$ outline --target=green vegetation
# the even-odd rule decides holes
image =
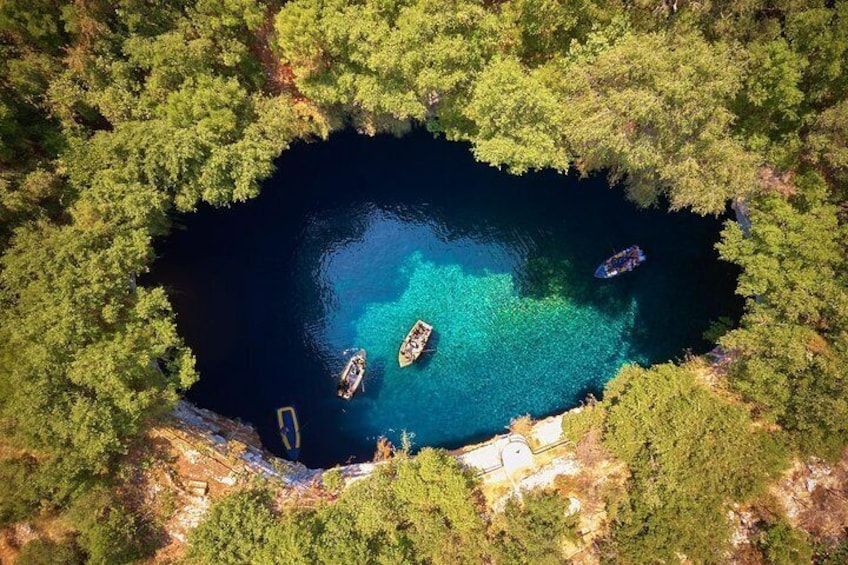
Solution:
[[[35,512],[38,507],[42,494],[37,484],[31,480],[32,475],[37,467],[37,462],[28,456],[19,458],[10,458],[0,461],[0,525],[10,524],[26,518]]]
[[[268,491],[246,491],[229,496],[215,506],[206,520],[192,533],[190,561],[201,563],[242,564],[386,563],[478,564],[498,554],[501,563],[560,563],[559,551],[563,540],[573,535],[573,521],[564,516],[562,499],[555,493],[531,494],[522,502],[510,501],[499,523],[489,525],[483,520],[473,479],[449,455],[426,448],[416,457],[395,459],[380,468],[370,477],[349,487],[336,502],[325,505],[314,511],[275,513]]]
[[[58,543],[40,539],[36,539],[29,542],[23,546],[16,562],[19,565],[79,565],[84,563],[83,557],[76,547],[72,544],[68,543]]]
[[[806,171],[796,177],[797,193],[788,198],[770,194],[759,197],[751,214],[753,226],[749,237],[744,237],[737,224],[728,224],[719,247],[722,257],[743,267],[738,292],[750,299],[740,328],[720,338],[725,349],[743,352],[743,358],[735,364],[730,376],[731,383],[747,398],[756,403],[761,416],[777,423],[790,432],[800,451],[838,458],[848,439],[848,382],[844,370],[848,352],[848,297],[845,267],[848,232],[838,219],[838,207],[826,201],[827,185],[817,173]]]
[[[194,530],[192,541],[193,556],[197,561],[210,563],[235,564],[257,562],[256,556],[262,548],[269,545],[270,532],[274,529],[274,519],[270,506],[270,497],[267,491],[256,490],[243,492],[224,499],[212,509],[202,526]]]
[[[785,456],[779,443],[765,431],[754,431],[748,412],[743,408],[721,399],[697,382],[691,369],[670,365],[659,365],[647,370],[628,366],[608,385],[604,402],[609,412],[604,425],[604,443],[613,454],[626,463],[632,474],[627,498],[618,510],[612,545],[621,560],[630,563],[673,561],[677,553],[700,563],[722,563],[730,532],[726,517],[731,501],[743,502],[763,492],[769,478],[782,468]]]
[[[768,525],[758,543],[769,563],[775,565],[792,565],[812,562],[813,550],[807,542],[803,533],[791,528],[787,523],[781,521]]]
[[[535,565],[554,565],[563,562],[562,549],[562,542],[565,538],[576,542],[577,516],[565,517],[562,498],[557,493],[536,491],[523,496],[521,502],[512,497],[507,503],[503,512],[496,520],[492,527],[495,552],[500,563]]]
[[[81,497],[73,502],[68,510],[68,522],[78,533],[76,544],[86,556],[86,563],[101,565],[132,563],[145,555],[150,548],[145,547],[145,524],[136,516],[105,486],[99,486],[88,491]]]
[[[569,430],[602,429],[605,444],[632,472],[629,498],[617,510],[610,548],[622,561],[672,560],[676,551],[700,561],[717,561],[727,533],[722,516],[729,503],[755,497],[782,459],[781,441],[790,455],[837,457],[848,441],[848,280],[845,212],[848,195],[848,2],[812,0],[701,2],[406,0],[293,0],[282,5],[249,0],[165,2],[133,0],[70,2],[7,0],[0,7],[0,420],[4,427],[0,519],[4,524],[43,513],[58,514],[76,530],[81,557],[93,562],[123,562],[143,553],[134,517],[114,495],[116,471],[132,442],[197,379],[192,352],[183,344],[165,291],[135,284],[153,260],[152,240],[167,233],[171,212],[193,210],[201,201],[222,207],[254,197],[277,155],[296,140],[316,138],[349,124],[364,132],[402,132],[419,123],[447,139],[468,141],[476,158],[517,174],[541,168],[607,173],[636,202],[717,215],[733,199],[750,208],[751,234],[729,222],[718,247],[722,257],[742,267],[738,292],[748,299],[742,322],[718,339],[733,360],[722,398],[699,386],[685,368],[627,369],[610,387],[607,400]],[[366,553],[388,561],[478,560],[483,555],[516,555],[554,515],[546,501],[506,511],[495,545],[473,502],[473,483],[431,453],[416,463],[400,464],[345,492],[333,506],[278,521],[265,500],[252,494],[217,511],[195,538],[198,557],[217,551],[239,561],[265,539],[266,559],[355,560]],[[762,544],[773,561],[800,554],[792,534],[775,526]],[[72,562],[78,551],[43,543],[24,550],[31,562],[45,555]],[[218,540],[214,526],[244,521],[252,525],[245,540]]]

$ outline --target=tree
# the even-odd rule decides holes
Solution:
[[[534,66],[556,56],[566,54],[574,43],[584,41],[594,26],[604,23],[619,13],[618,6],[612,3],[597,7],[591,2],[584,0],[572,0],[561,2],[546,0],[516,0],[502,4],[501,16],[504,20],[503,29],[505,41],[510,43],[520,60],[530,66]]]
[[[666,195],[673,210],[687,208],[702,214],[721,213],[730,197],[751,192],[755,187],[754,175],[757,158],[746,152],[730,133],[733,116],[726,107],[741,87],[741,76],[729,49],[721,44],[711,45],[695,34],[656,33],[648,35],[628,34],[599,54],[571,63],[563,60],[557,71],[557,92],[561,100],[565,138],[578,157],[577,166],[581,172],[609,170],[611,180],[624,178],[631,198],[641,205],[651,205]]]
[[[805,65],[802,90],[806,93],[810,102],[817,105],[830,102],[844,94],[848,83],[848,28],[848,3],[843,0],[834,3],[833,8],[823,7],[814,7],[790,11],[787,15],[784,27],[786,36],[796,52],[805,58]]]
[[[645,369],[634,366],[625,367],[606,387],[604,402],[608,410],[603,439],[605,446],[628,466],[632,475],[627,498],[617,512],[612,537],[612,546],[623,563],[674,562],[682,555],[696,562],[719,563],[729,542],[730,530],[726,516],[729,505],[735,501],[743,501],[763,492],[767,483],[785,464],[785,455],[777,440],[764,431],[755,429],[745,408],[723,400],[697,383],[691,370],[668,364]]]
[[[746,84],[737,101],[735,112],[739,117],[735,128],[743,133],[750,148],[765,153],[773,165],[785,170],[796,164],[797,154],[801,150],[798,130],[803,123],[802,106],[804,94],[799,88],[806,62],[804,58],[795,53],[785,39],[779,38],[765,43],[753,43],[748,48],[748,59],[745,79]]]
[[[501,516],[495,520],[493,527],[494,533],[494,544],[501,564],[557,564],[566,562],[561,552],[564,539],[575,540],[576,516],[566,516],[567,504],[556,492],[532,491],[522,495],[521,499],[511,498],[507,503]]]
[[[741,357],[731,370],[729,382],[747,398],[757,403],[763,416],[779,424],[791,432],[794,442],[803,453],[837,457],[848,436],[848,383],[842,370],[848,351],[848,293],[844,290],[846,229],[838,220],[837,208],[824,200],[827,187],[818,174],[807,172],[795,178],[800,192],[789,201],[774,193],[759,198],[751,213],[752,228],[747,238],[736,224],[728,223],[718,246],[721,257],[742,267],[737,292],[749,299],[741,327],[726,334],[720,341],[724,348],[741,352]]]
[[[268,542],[274,519],[270,506],[271,500],[268,491],[257,489],[235,493],[224,498],[214,506],[202,524],[192,531],[189,541],[191,545],[190,559],[199,563],[216,563],[237,565],[256,562],[261,549]]]
[[[848,186],[848,99],[845,99],[820,113],[813,125],[807,139],[807,146],[815,161],[829,173],[831,177],[838,181],[844,187]]]
[[[284,62],[293,68],[299,90],[311,99],[325,106],[340,104],[353,113],[364,111],[375,116],[387,115],[397,119],[425,120],[437,107],[441,119],[450,122],[452,116],[462,114],[453,105],[462,101],[475,76],[496,48],[498,21],[480,2],[469,0],[420,0],[416,2],[383,3],[372,1],[349,3],[342,0],[299,0],[285,5],[276,18],[277,44]]]
[[[527,72],[518,60],[505,58],[494,60],[481,72],[464,113],[474,125],[473,133],[467,137],[473,142],[473,150],[476,158],[497,166],[506,165],[510,172],[520,174],[530,169],[552,168],[562,172],[568,171],[571,156],[565,146],[559,115],[559,101],[538,76],[538,72]]]

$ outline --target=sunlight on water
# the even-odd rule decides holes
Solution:
[[[647,362],[646,357],[631,347],[639,303],[633,298],[623,298],[611,308],[600,308],[594,303],[580,303],[563,288],[549,283],[578,276],[591,280],[591,273],[574,274],[568,262],[545,271],[546,289],[537,297],[520,290],[513,273],[523,271],[525,248],[515,252],[507,245],[464,237],[447,240],[429,225],[407,224],[387,212],[372,212],[362,237],[337,246],[321,257],[318,284],[324,291],[324,324],[312,325],[311,339],[327,361],[330,375],[342,361],[337,354],[361,347],[368,351],[368,370],[364,390],[346,410],[345,430],[373,438],[383,434],[397,442],[401,430],[413,433],[417,445],[451,444],[471,434],[507,425],[512,417],[526,413],[544,415],[578,402],[627,362]],[[435,326],[428,352],[412,367],[401,369],[397,361],[398,346],[417,318]],[[381,301],[389,280],[398,294]]]

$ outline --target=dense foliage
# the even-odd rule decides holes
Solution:
[[[507,502],[503,512],[496,519],[491,528],[493,539],[493,549],[500,563],[530,565],[555,565],[563,562],[562,549],[562,539],[577,539],[575,533],[579,515],[564,516],[563,500],[556,492],[534,491],[522,496],[521,500],[510,498]]]
[[[848,377],[844,369],[848,354],[848,296],[845,263],[848,250],[848,231],[839,219],[837,206],[827,201],[827,188],[822,178],[814,172],[804,172],[796,177],[797,193],[788,198],[770,194],[759,197],[751,213],[752,227],[747,237],[737,224],[728,224],[719,247],[722,257],[743,267],[738,291],[749,299],[742,327],[727,334],[720,341],[725,348],[743,353],[730,374],[731,382],[743,395],[756,403],[762,416],[787,429],[802,452],[838,457],[848,440]]]
[[[365,132],[401,132],[418,123],[449,139],[468,141],[476,158],[517,174],[543,168],[608,173],[638,203],[716,214],[732,199],[750,208],[751,229],[729,223],[722,235],[721,256],[743,268],[738,291],[749,300],[743,320],[719,342],[736,359],[727,381],[769,429],[780,428],[798,453],[836,457],[846,444],[848,333],[845,203],[848,192],[848,0],[687,1],[543,0],[293,0],[282,5],[246,0],[5,1],[0,8],[0,415],[4,430],[0,521],[11,522],[39,512],[69,509],[66,517],[80,532],[79,547],[89,560],[120,562],[140,551],[127,538],[135,522],[119,505],[91,521],[72,511],[89,501],[99,503],[130,443],[198,378],[164,290],[135,284],[153,259],[152,240],[167,233],[170,213],[206,203],[222,207],[254,196],[277,155],[295,140],[321,137],[346,124]],[[723,535],[718,516],[726,503],[753,495],[773,467],[772,437],[751,429],[741,408],[711,397],[679,369],[663,367],[642,373],[630,368],[610,391],[604,441],[633,471],[631,496],[620,512],[613,543],[630,560],[649,550],[647,530],[668,542],[652,559],[670,558],[670,548],[711,560]],[[277,551],[303,555],[291,525],[305,519],[316,537],[330,527],[353,539],[345,551],[385,550],[386,560],[405,555],[438,562],[433,543],[445,544],[469,559],[480,556],[459,542],[485,535],[483,524],[440,496],[470,497],[471,485],[458,478],[446,491],[427,482],[426,462],[393,469],[395,482],[383,475],[355,490],[375,505],[380,501],[417,510],[408,516],[389,515],[346,499],[320,513],[281,521],[272,534],[257,525],[256,536],[272,536]],[[262,500],[250,498],[215,519],[265,522]],[[687,475],[685,465],[702,472],[706,448],[721,456],[718,483]],[[651,396],[674,425],[661,427],[648,411],[643,421],[627,423]],[[513,520],[507,529],[534,534],[536,521]],[[698,421],[686,421],[685,402],[701,407]],[[505,534],[499,551],[517,552],[520,545]],[[28,551],[65,556],[63,548],[44,545]],[[692,489],[705,490],[683,506],[678,496]],[[421,511],[425,494],[435,500],[434,514]],[[759,464],[740,454],[747,447],[764,457]],[[687,529],[668,524],[672,512],[679,512]],[[251,551],[252,539],[221,551]],[[699,520],[716,528],[692,534]]]
[[[691,369],[670,365],[659,365],[647,370],[628,366],[607,387],[604,402],[607,412],[604,428],[604,442],[613,454],[626,463],[632,474],[627,498],[618,510],[612,545],[621,560],[630,563],[674,561],[676,555],[684,555],[698,563],[720,563],[725,561],[730,531],[726,516],[731,502],[748,500],[764,491],[768,479],[781,469],[785,457],[781,446],[764,430],[754,430],[747,409],[721,399],[698,383]]]
[[[503,563],[541,563],[535,557],[543,557],[552,563],[561,562],[560,545],[572,530],[563,512],[563,502],[557,493],[533,495],[522,502],[512,501],[505,512],[503,525],[493,526],[493,542],[487,535],[487,525],[481,515],[473,480],[453,459],[441,452],[425,449],[414,459],[402,458],[380,468],[375,474],[345,490],[340,499],[315,511],[274,514],[267,491],[248,491],[232,495],[215,506],[207,519],[192,534],[192,560],[199,563],[234,564],[252,563],[261,564],[367,563],[392,564],[396,563],[475,564],[491,559],[495,550],[504,555]]]

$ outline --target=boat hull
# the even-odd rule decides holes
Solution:
[[[348,362],[341,374],[337,390],[337,395],[341,398],[347,400],[351,399],[358,389],[365,375],[366,355],[365,350],[359,350]]]
[[[407,367],[415,362],[423,352],[429,340],[433,330],[432,326],[419,319],[413,326],[405,338],[400,347],[398,354],[398,363],[401,368]]]
[[[277,414],[279,428],[281,436],[288,458],[296,461],[299,455],[301,441],[300,438],[299,424],[294,407],[289,406],[278,409]]]
[[[596,270],[594,274],[595,278],[604,279],[609,279],[633,270],[646,260],[646,255],[639,247],[634,245],[612,256],[602,263]]]

